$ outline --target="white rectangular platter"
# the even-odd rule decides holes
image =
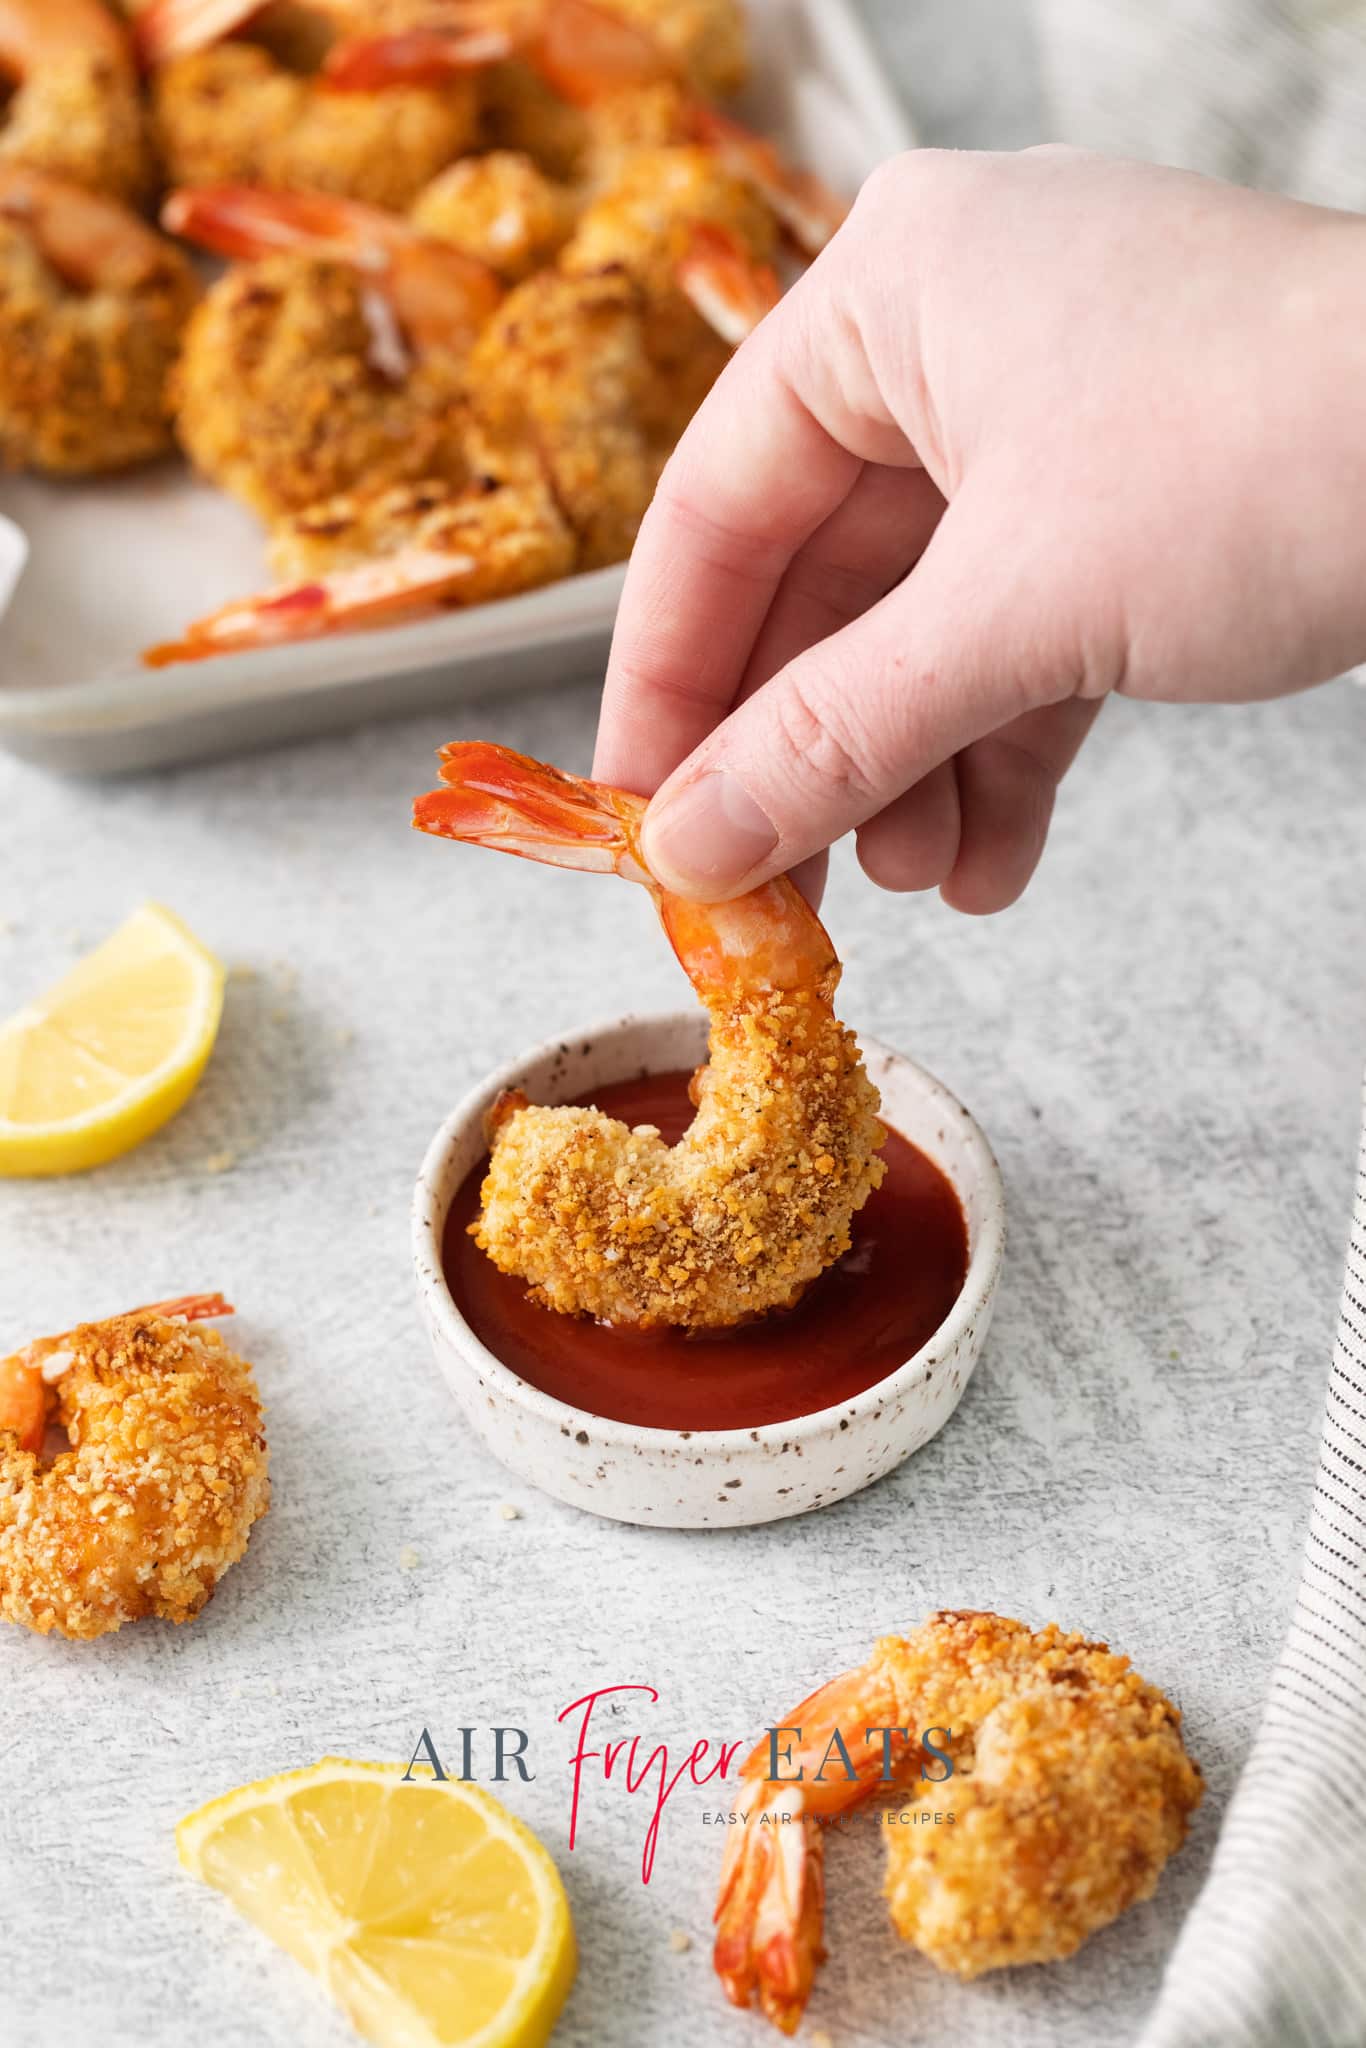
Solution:
[[[386,715],[448,705],[463,697],[582,678],[602,667],[624,574],[620,567],[583,575],[505,602],[443,613],[377,633],[344,636],[151,671],[138,658],[143,647],[176,636],[191,618],[267,581],[260,531],[241,507],[168,462],[128,478],[71,484],[26,477],[0,479],[0,746],[49,767],[78,775],[126,772],[305,737]],[[912,143],[910,128],[867,41],[851,0],[750,0],[756,78],[739,111],[844,194],[852,194],[873,165]]]

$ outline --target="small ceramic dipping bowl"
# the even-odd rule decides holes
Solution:
[[[852,1398],[789,1421],[717,1431],[656,1428],[605,1419],[567,1404],[527,1383],[493,1355],[466,1321],[443,1275],[442,1238],[451,1201],[486,1149],[483,1117],[501,1089],[520,1086],[535,1103],[555,1104],[577,1100],[610,1083],[695,1066],[706,1057],[707,1021],[701,1010],[619,1021],[540,1046],[497,1071],[465,1097],[437,1131],[422,1166],[413,1208],[413,1248],[420,1307],[436,1359],[465,1417],[489,1449],[518,1477],[589,1513],[631,1523],[680,1528],[731,1527],[780,1519],[830,1504],[878,1480],[930,1440],[953,1414],[976,1361],[990,1320],[1004,1249],[1004,1196],[997,1163],[978,1124],[946,1088],[904,1055],[863,1036],[860,1041],[868,1069],[881,1094],[883,1118],[936,1164],[954,1186],[966,1217],[969,1259],[965,1282],[949,1314],[928,1343],[887,1377]]]

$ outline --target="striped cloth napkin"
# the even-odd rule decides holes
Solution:
[[[1366,2040],[1366,1133],[1364,1128],[1343,1295],[1328,1391],[1314,1501],[1294,1613],[1251,1755],[1227,1814],[1208,1881],[1185,1925],[1139,2048],[1362,2048]]]
[[[1056,139],[1184,167],[1339,207],[1366,211],[1366,0],[1034,0],[1051,127]]]
[[[1209,1879],[1180,1937],[1139,2048],[1366,2048],[1366,1131],[1364,1135],[1347,1272],[1326,1407],[1315,1498],[1295,1611],[1251,1756],[1226,1818]],[[1189,168],[1335,206],[1366,212],[1366,0],[1033,0],[1055,138]]]

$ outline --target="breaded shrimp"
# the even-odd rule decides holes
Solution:
[[[574,230],[577,208],[573,191],[546,176],[525,152],[498,150],[462,159],[442,172],[418,197],[408,215],[416,230],[452,245],[489,266],[507,283],[517,283],[554,260]]]
[[[167,387],[184,327],[198,294],[192,270],[181,252],[119,204],[31,168],[0,163],[0,466],[31,468],[72,475],[119,469],[164,452],[172,443]]]
[[[614,267],[626,271],[640,287],[645,299],[645,347],[657,371],[658,429],[671,444],[679,437],[729,358],[729,344],[738,344],[778,298],[780,287],[772,264],[777,236],[772,214],[747,183],[728,170],[710,149],[696,145],[639,151],[628,157],[616,181],[587,208],[559,261],[566,274],[588,276]]]
[[[500,297],[494,273],[454,249],[417,233],[395,217],[326,195],[278,194],[247,188],[205,188],[174,194],[163,212],[168,227],[223,254],[260,258],[229,270],[211,289],[191,324],[173,385],[178,433],[195,466],[271,523],[342,492],[434,477],[466,482],[462,355]]]
[[[783,2033],[796,2031],[822,1956],[824,1823],[882,1790],[900,1806],[899,1824],[888,1826],[885,1890],[896,1931],[940,1968],[967,1980],[994,1968],[1064,1959],[1133,1904],[1152,1895],[1164,1865],[1182,1844],[1203,1790],[1201,1774],[1183,1747],[1178,1709],[1106,1645],[987,1613],[944,1611],[906,1637],[881,1638],[866,1665],[824,1685],[782,1719],[783,1759],[775,1777],[772,1741],[761,1743],[742,1768],[745,1819],[728,1837],[716,1915],[715,1967],[733,2004],[754,2001]],[[952,1823],[932,1824],[934,1810],[953,1813]]]
[[[577,536],[580,567],[593,568],[620,561],[628,554],[673,442],[665,395],[647,345],[643,294],[623,271],[576,278],[551,270],[539,272],[510,293],[473,348],[466,370],[472,409],[495,448],[537,452],[565,516]],[[716,341],[718,369],[727,351]]]
[[[575,563],[575,541],[534,461],[513,469],[484,460],[473,480],[462,486],[442,478],[338,496],[278,524],[270,554],[283,583],[259,595],[236,601],[190,626],[180,640],[147,650],[143,660],[153,666],[384,625],[436,609],[487,602],[517,594],[570,573]],[[470,460],[477,459],[478,440],[471,440]]]
[[[594,189],[615,173],[632,146],[658,147],[693,141],[713,149],[733,173],[751,184],[795,243],[808,257],[817,254],[839,227],[847,209],[817,179],[787,162],[774,145],[721,113],[695,92],[669,51],[650,33],[591,0],[447,0],[437,21],[396,34],[374,33],[345,38],[329,53],[325,72],[341,88],[371,91],[401,83],[429,84],[489,68],[492,53],[523,62],[551,93],[588,114],[574,174]],[[502,141],[537,153],[531,136],[507,133]]]
[[[418,799],[413,820],[420,830],[563,866],[617,874],[649,888],[670,942],[711,1018],[710,1061],[693,1079],[697,1117],[676,1147],[645,1126],[633,1130],[592,1108],[530,1106],[520,1097],[505,1098],[491,1111],[490,1159],[474,1236],[497,1266],[524,1279],[545,1307],[616,1323],[724,1329],[794,1303],[812,1280],[850,1247],[850,1221],[883,1176],[878,1099],[854,1040],[832,1012],[840,966],[822,925],[790,880],[782,877],[725,905],[701,906],[670,895],[651,880],[639,855],[643,799],[568,775],[494,745],[473,742],[442,749],[443,788]]]
[[[269,1507],[268,1456],[260,1403],[250,1366],[227,1347],[217,1332],[190,1327],[190,1320],[232,1313],[219,1296],[200,1296],[158,1304],[35,1343],[0,1364],[0,1616],[40,1632],[87,1640],[152,1614],[178,1623],[195,1618],[210,1598],[222,1573],[243,1554],[252,1525]],[[66,1430],[71,1446],[44,1466],[40,1444],[49,1414]]]
[[[153,62],[153,108],[158,143],[171,181],[186,184],[257,184],[274,188],[325,191],[398,210],[407,206],[438,171],[473,145],[478,124],[478,87],[474,78],[453,73],[430,83],[393,82],[373,90],[336,91],[319,75],[297,72],[263,44],[231,35],[259,11],[259,0],[152,0],[135,24],[144,51]]]
[[[0,127],[0,162],[20,163],[135,205],[147,197],[153,181],[153,164],[131,42],[124,28],[98,0],[0,0],[0,76],[13,87]]]

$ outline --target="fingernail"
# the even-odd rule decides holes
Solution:
[[[688,896],[720,895],[732,889],[776,848],[779,835],[771,820],[736,778],[724,770],[702,774],[648,813],[643,832],[643,852],[653,874],[665,887]]]

